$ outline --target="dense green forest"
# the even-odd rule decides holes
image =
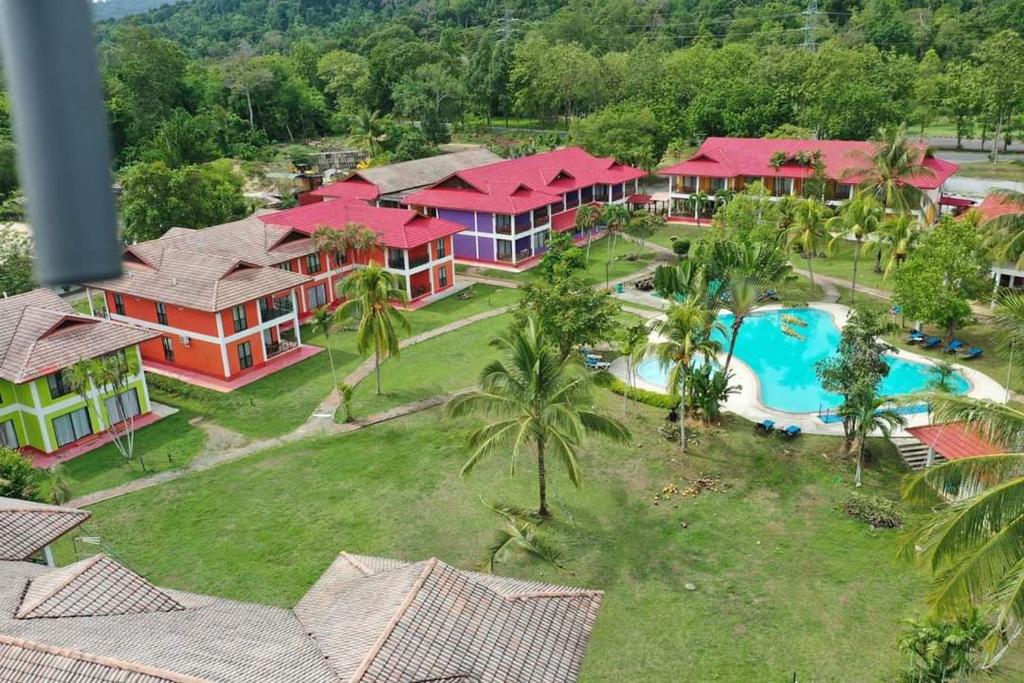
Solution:
[[[119,179],[125,190],[124,211],[129,239],[156,235],[184,214],[200,225],[242,212],[239,179],[218,158],[261,161],[280,153],[280,144],[336,136],[368,150],[375,164],[426,155],[452,135],[491,142],[487,131],[515,118],[533,127],[558,128],[593,151],[652,168],[672,149],[684,149],[708,135],[786,135],[865,139],[885,125],[904,123],[916,133],[941,120],[958,136],[1005,142],[1019,133],[1024,99],[1024,4],[1018,0],[820,0],[816,3],[781,0],[573,0],[569,2],[438,0],[371,2],[364,0],[189,0],[113,21],[97,22],[96,32]],[[5,102],[0,98],[0,198],[10,196],[16,185]],[[154,206],[152,197],[175,197],[163,206]]]

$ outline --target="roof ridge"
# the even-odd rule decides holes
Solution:
[[[541,591],[501,596],[508,601],[538,599],[549,599],[583,597],[598,597],[604,595],[604,591],[588,589],[583,590]],[[478,582],[474,582],[486,589],[498,592]]]
[[[25,312],[28,306],[20,308],[17,312],[17,319],[14,324],[12,329],[16,332],[20,325],[24,316]],[[4,348],[0,348],[0,367],[2,367],[11,348],[11,344],[7,344]],[[12,333],[11,341],[13,341],[14,336]]]
[[[48,590],[34,602],[27,605],[22,603],[17,611],[17,615],[27,615],[34,611],[59,592],[67,587],[76,578],[80,576],[87,570],[96,565],[105,555],[100,553],[80,562],[81,566],[77,571],[69,572],[65,580]],[[23,598],[27,597],[27,593],[36,579],[46,576],[45,572],[40,577],[36,577],[30,581],[26,587],[26,594]],[[55,569],[51,571],[61,571],[61,569]]]
[[[371,576],[375,574],[365,565],[361,562],[355,559],[355,556],[343,550],[339,555],[342,557],[363,574],[367,576]]]
[[[164,679],[176,683],[212,683],[211,681],[159,668],[103,656],[95,655],[80,651],[36,642],[25,639],[13,637],[0,633],[0,644],[85,662],[94,663],[102,666]]]
[[[367,653],[348,683],[358,683],[365,674],[375,658],[393,632],[399,622],[408,610],[417,595],[439,562],[435,556],[425,562],[424,568],[402,603],[387,624],[377,640]]]

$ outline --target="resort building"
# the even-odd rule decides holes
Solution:
[[[403,202],[421,213],[458,223],[463,229],[454,239],[455,260],[459,262],[517,269],[533,266],[545,250],[550,231],[571,231],[576,239],[585,237],[575,226],[575,216],[579,205],[625,203],[630,195],[635,194],[644,172],[611,159],[594,157],[579,147],[570,147],[534,155],[495,163],[455,172],[429,188],[407,195]]]
[[[0,561],[23,561],[40,562],[54,567],[54,560],[50,547],[52,543],[65,534],[81,525],[90,517],[90,513],[86,510],[50,505],[13,498],[0,497]]]
[[[1019,267],[1017,263],[1009,262],[992,264],[993,283],[994,293],[1001,288],[1008,288],[1018,290],[1024,289],[1024,268]],[[981,224],[1003,215],[1024,213],[1024,207],[997,195],[989,194],[984,199],[979,206],[974,209],[980,214],[980,220]],[[991,304],[995,306],[995,300]]]
[[[762,183],[772,197],[802,194],[805,182],[814,175],[814,161],[817,155],[823,165],[826,178],[825,200],[835,204],[851,198],[860,179],[847,174],[862,164],[863,155],[870,155],[874,148],[872,142],[850,141],[708,137],[693,156],[677,164],[661,169],[659,173],[670,178],[669,216],[690,216],[706,207],[694,206],[691,197],[704,196],[707,204],[714,204],[716,193],[740,191],[757,182]],[[935,205],[941,205],[944,194],[944,184],[959,168],[956,164],[928,155],[923,163],[933,174],[911,177],[907,181],[925,192]]]
[[[412,210],[376,207],[357,201],[336,199],[262,215],[258,218],[270,228],[289,230],[301,235],[312,235],[317,228],[328,227],[340,230],[352,225],[369,227],[376,233],[379,246],[370,253],[325,255],[325,259],[342,264],[338,271],[341,276],[359,264],[373,262],[381,266],[395,277],[398,288],[405,290],[408,308],[418,308],[451,293],[455,278],[452,237],[462,229],[461,225],[451,221],[422,215]],[[329,288],[323,303],[334,303],[334,292]]]
[[[137,416],[148,416],[151,410],[146,380],[140,363],[139,346],[148,343],[155,335],[136,328],[77,313],[52,290],[40,289],[0,300],[0,445],[20,449],[42,464],[57,462],[105,443],[105,431],[109,426]],[[83,395],[72,389],[67,370],[79,360],[98,358],[111,354],[124,354],[133,361],[136,369],[119,398],[112,386],[93,387]],[[147,425],[150,420],[139,419],[135,426]]]
[[[119,278],[89,284],[104,293],[107,316],[112,320],[132,324],[153,333],[152,338],[140,344],[145,369],[225,392],[314,354],[320,349],[301,346],[300,312],[326,301],[329,285],[311,281],[311,272],[325,279],[324,270],[329,267],[314,250],[307,235],[264,225],[256,216],[244,220],[200,230],[172,229],[164,237],[125,248],[123,274]]]
[[[299,195],[299,205],[334,199],[344,199],[362,201],[375,206],[397,208],[403,206],[406,195],[430,186],[459,171],[500,161],[500,157],[486,148],[476,148],[467,150],[359,170],[336,182],[324,185],[310,192]]]
[[[79,511],[0,499],[0,521],[6,508],[17,508],[25,524],[0,527],[0,558],[0,681],[64,682],[72,680],[195,683],[241,681],[268,683],[389,683],[439,681],[486,683],[541,683],[577,681],[602,596],[600,591],[550,585],[464,571],[434,559],[414,563],[341,553],[293,610],[161,588],[103,553],[54,570],[28,560],[24,548],[47,545],[72,526],[49,525],[46,515],[71,515]],[[41,525],[25,539],[22,530],[33,519]],[[71,520],[80,524],[87,513],[80,513]]]

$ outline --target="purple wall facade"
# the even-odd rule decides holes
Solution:
[[[485,261],[495,261],[495,254],[494,237],[478,237],[479,255],[479,259]]]
[[[472,235],[468,235],[460,233],[454,236],[454,250],[456,258],[476,258],[476,237]]]
[[[494,219],[493,214],[487,213],[477,213],[477,231],[483,233],[494,233]]]
[[[529,229],[531,222],[531,213],[517,214],[514,219],[517,233],[518,232],[523,229]]]
[[[516,240],[515,245],[515,250],[517,254],[521,251],[531,249],[531,237],[524,237]]]
[[[438,209],[438,217],[442,219],[451,221],[472,230],[474,229],[474,216],[473,212],[459,211],[444,209]]]

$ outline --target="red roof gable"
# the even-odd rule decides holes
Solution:
[[[907,432],[948,460],[1003,453],[1004,449],[994,445],[980,436],[978,432],[964,423],[948,423],[906,428]]]
[[[1018,213],[1024,213],[1024,207],[997,195],[988,194],[977,208],[981,215],[983,223],[1003,215]]]
[[[712,177],[735,177],[739,176],[804,178],[812,175],[812,168],[790,161],[775,169],[771,164],[772,157],[779,151],[791,157],[798,154],[819,151],[829,178],[855,183],[857,178],[844,178],[844,172],[861,164],[857,153],[872,154],[874,143],[858,141],[708,137],[695,154],[687,160],[660,170],[663,175],[701,176]],[[957,164],[934,157],[927,157],[923,163],[932,170],[934,175],[914,177],[907,180],[920,189],[936,189],[959,169]]]
[[[412,248],[464,230],[464,226],[443,219],[424,217],[412,210],[376,207],[352,200],[337,199],[293,208],[258,216],[265,224],[288,227],[310,235],[319,227],[324,226],[341,229],[352,223],[364,225],[375,231],[384,246],[399,248]]]
[[[617,162],[613,159],[594,157],[577,146],[463,170],[429,188],[408,196],[405,202],[415,205],[506,214],[516,214],[560,202],[563,193],[598,184],[617,184],[643,177],[643,171]],[[446,187],[454,177],[470,186],[464,188]]]
[[[353,176],[347,179],[322,186],[311,191],[311,196],[361,200],[374,200],[380,195],[377,186],[357,176]]]

